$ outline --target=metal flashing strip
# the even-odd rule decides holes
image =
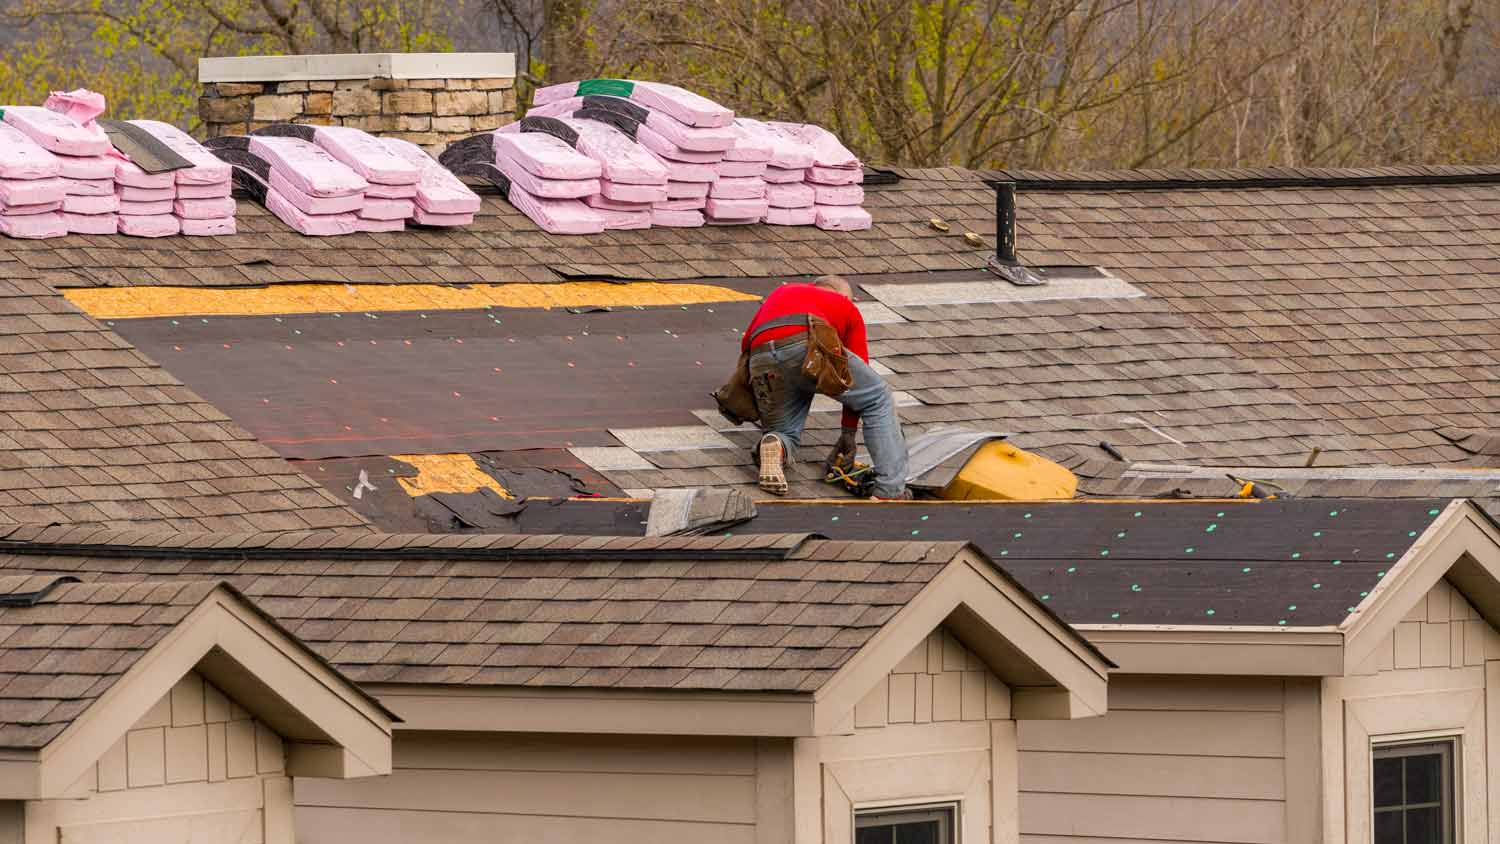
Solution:
[[[1021,287],[998,281],[944,282],[925,284],[863,284],[861,288],[891,308],[945,305],[1026,302],[1081,299],[1126,299],[1145,298],[1146,292],[1110,274],[1072,277],[1050,277],[1046,285]]]
[[[623,447],[575,447],[568,449],[576,458],[597,471],[602,472],[652,470],[656,467],[631,448]]]
[[[730,449],[734,445],[707,425],[685,425],[636,428],[611,428],[608,432],[628,448],[636,452],[673,451],[700,449]]]

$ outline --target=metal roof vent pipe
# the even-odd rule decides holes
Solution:
[[[1017,286],[1032,286],[1045,285],[1047,281],[1020,263],[1015,252],[1016,234],[1016,183],[1007,181],[994,183],[996,194],[996,252],[987,262],[987,270]]]

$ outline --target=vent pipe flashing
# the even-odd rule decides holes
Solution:
[[[987,270],[1015,285],[1022,286],[1034,286],[1046,284],[1046,280],[1031,271],[1019,262],[1015,251],[1016,236],[1015,232],[1016,214],[1016,185],[1014,181],[994,182],[996,194],[996,252],[987,262]]]

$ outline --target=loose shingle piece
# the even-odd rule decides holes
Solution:
[[[794,535],[713,537],[376,536],[334,531],[295,534],[175,535],[59,528],[20,528],[0,537],[0,570],[70,575],[91,583],[58,588],[57,595],[76,589],[149,590],[143,582],[167,576],[226,581],[354,681],[371,682],[813,692],[965,548],[962,542],[827,542]],[[70,616],[63,623],[88,624],[87,616]]]

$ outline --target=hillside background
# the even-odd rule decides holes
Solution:
[[[1273,166],[1373,166],[1386,164],[1496,162],[1500,150],[1500,0],[686,0],[395,0],[362,4],[333,0],[0,0],[0,103],[38,103],[49,90],[88,86],[108,95],[113,117],[151,116],[196,129],[196,59],[201,56],[356,51],[500,50],[517,52],[524,97],[535,84],[597,76],[652,78],[684,85],[750,115],[827,124],[869,161],[890,164],[1065,169]]]

